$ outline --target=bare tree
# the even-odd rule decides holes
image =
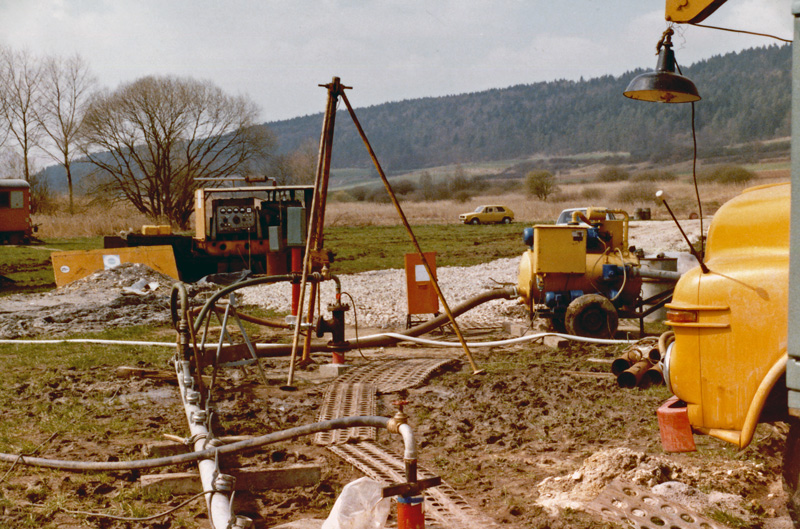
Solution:
[[[40,126],[34,113],[40,98],[40,88],[41,68],[40,61],[26,50],[16,51],[6,47],[0,47],[0,115],[10,135],[17,143],[22,153],[23,161],[23,178],[30,183],[32,174],[31,165],[31,152],[36,147],[40,134]]]
[[[141,212],[154,218],[165,218],[182,229],[188,226],[192,211],[193,193],[202,183],[197,178],[221,178],[238,172],[252,157],[265,155],[275,147],[272,137],[263,127],[253,126],[258,113],[255,103],[243,96],[230,96],[211,83],[187,78],[149,76],[124,85],[114,91],[99,93],[85,115],[83,132],[87,143],[85,151],[91,162],[108,174],[109,178],[105,191],[128,200]]]
[[[74,208],[72,164],[73,160],[80,152],[78,148],[80,127],[89,103],[91,93],[97,82],[95,77],[91,73],[88,65],[78,54],[68,58],[50,57],[43,63],[41,75],[41,96],[40,103],[35,110],[38,122],[49,140],[46,145],[40,145],[43,151],[64,168],[67,180],[69,197],[69,212],[73,214]]]
[[[317,167],[319,147],[318,142],[312,139],[307,139],[296,150],[289,154],[288,159],[288,165],[293,183],[298,184],[313,184],[315,179]]]

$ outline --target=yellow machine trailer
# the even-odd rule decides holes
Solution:
[[[564,225],[539,225],[526,229],[523,237],[529,248],[522,256],[518,276],[518,290],[522,302],[533,316],[551,319],[554,330],[580,336],[603,338],[613,337],[617,329],[619,318],[636,318],[640,320],[661,307],[670,298],[671,288],[666,288],[651,298],[642,299],[642,278],[649,277],[673,283],[680,275],[676,272],[646,269],[641,266],[642,252],[628,246],[629,217],[625,211],[602,208],[587,208],[586,213],[575,211],[571,223]]]

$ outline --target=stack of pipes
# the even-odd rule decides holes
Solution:
[[[630,346],[617,358],[612,362],[611,369],[613,374],[617,376],[618,385],[622,388],[631,388],[636,387],[645,388],[655,384],[660,384],[664,382],[661,364],[661,354],[656,343],[649,341],[640,341]]]

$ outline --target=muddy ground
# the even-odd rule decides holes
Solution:
[[[762,425],[752,446],[741,452],[712,439],[698,437],[699,452],[667,456],[660,448],[655,408],[669,396],[664,386],[630,390],[619,389],[614,378],[606,375],[607,361],[618,353],[621,347],[573,345],[558,350],[538,343],[474,351],[476,361],[487,373],[473,376],[459,349],[430,349],[413,345],[347,355],[353,365],[396,358],[437,357],[460,359],[456,366],[435,374],[426,384],[402,394],[379,395],[378,414],[390,416],[395,412],[392,402],[405,397],[411,424],[419,437],[421,465],[444,478],[473,506],[505,528],[593,528],[613,525],[583,511],[614,478],[668,495],[679,503],[735,527],[789,527],[779,476],[784,427]],[[188,435],[176,388],[167,377],[120,379],[112,366],[36,375],[51,379],[44,394],[33,390],[34,383],[18,385],[15,403],[5,403],[6,412],[31,425],[31,443],[42,444],[36,454],[47,458],[93,460],[135,459],[162,434]],[[1,481],[0,527],[209,527],[203,502],[194,502],[174,515],[152,521],[130,522],[71,514],[64,510],[121,513],[155,514],[177,505],[188,496],[144,495],[136,492],[140,472],[87,474],[14,467]],[[270,384],[264,386],[253,369],[229,368],[221,372],[215,391],[218,412],[217,435],[258,435],[316,421],[327,383],[314,364],[297,372],[297,391],[282,391],[289,365],[286,359],[263,360]],[[254,519],[256,528],[271,527],[297,519],[325,518],[342,486],[362,474],[310,439],[270,446],[230,462],[236,466],[273,467],[294,464],[319,464],[323,479],[316,485],[281,491],[237,492],[235,510]],[[92,411],[97,421],[109,420],[108,429],[72,436],[49,438],[49,432],[37,429],[33,401],[45,398],[53,404],[100,393],[108,405]],[[110,419],[119,413],[134,419],[142,428],[120,436]],[[502,337],[503,331],[496,329],[473,338]],[[382,434],[378,441],[399,448],[399,442]],[[152,472],[193,471],[192,465]]]
[[[611,523],[587,512],[597,496],[614,480],[642,487],[729,526],[777,529],[790,527],[780,480],[781,455],[786,429],[782,424],[760,426],[752,445],[742,452],[718,440],[697,436],[698,452],[668,455],[661,450],[655,409],[670,396],[663,386],[623,391],[609,373],[609,362],[624,346],[567,345],[561,349],[531,343],[473,350],[477,364],[487,373],[474,376],[460,348],[428,348],[414,345],[347,353],[348,363],[358,365],[398,358],[453,358],[456,366],[436,373],[425,384],[401,394],[378,395],[378,415],[392,416],[397,399],[407,399],[410,422],[419,437],[421,465],[444,479],[474,507],[506,529],[611,527]],[[167,434],[182,437],[189,435],[185,417],[167,362],[172,352],[165,348],[163,365],[154,366],[160,378],[119,378],[115,366],[91,366],[84,369],[33,369],[31,373],[4,377],[14,381],[13,398],[1,403],[4,413],[29,429],[27,453],[63,460],[121,460],[142,458],[147,448]],[[138,487],[142,472],[104,473],[70,473],[5,464],[0,473],[0,528],[37,527],[151,527],[155,528],[210,527],[202,501],[196,501],[166,517],[134,522],[67,512],[87,511],[139,517],[175,508],[189,496],[142,492]],[[168,323],[167,280],[128,265],[52,294],[0,298],[0,326],[4,338],[32,336],[47,328],[49,337],[119,326]],[[214,391],[217,435],[259,435],[317,421],[323,396],[332,379],[321,378],[318,367],[330,358],[315,355],[316,363],[297,371],[297,391],[282,391],[288,371],[288,359],[263,359],[268,383],[264,384],[253,367],[221,369]],[[237,467],[275,468],[292,464],[319,464],[323,478],[315,485],[287,490],[238,492],[235,498],[235,511],[253,518],[257,528],[272,527],[293,520],[326,517],[342,487],[362,474],[309,438],[265,448],[227,462]],[[47,416],[60,405],[84,401],[86,428],[78,433],[53,435]],[[468,330],[470,341],[509,337],[499,328]],[[154,291],[119,293],[141,277],[161,285]],[[286,341],[280,332],[264,330],[252,338],[262,342]],[[382,434],[378,442],[400,449],[399,441]],[[195,470],[193,465],[149,471],[155,473]],[[121,428],[115,423],[119,416],[138,426]],[[172,330],[163,331],[163,341],[175,339]],[[210,286],[191,292],[201,299]],[[6,346],[0,345],[0,354],[9,354]]]

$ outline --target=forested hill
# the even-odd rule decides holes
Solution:
[[[512,159],[538,154],[561,155],[592,152],[629,152],[633,157],[670,158],[673,151],[685,156],[685,146],[691,142],[691,104],[673,105],[647,103],[626,99],[622,93],[630,80],[645,70],[636,70],[619,77],[608,76],[577,82],[561,80],[451,96],[400,101],[355,110],[385,170],[392,172],[449,164]],[[684,74],[695,82],[702,98],[695,106],[699,142],[705,149],[790,135],[790,104],[791,46],[785,45],[757,48],[711,58],[682,69]],[[371,163],[349,117],[341,109],[337,115],[333,161],[334,167],[368,167]],[[267,124],[277,135],[282,152],[293,151],[306,140],[318,141],[323,115],[319,114]],[[358,104],[355,92],[350,95],[353,105]]]

